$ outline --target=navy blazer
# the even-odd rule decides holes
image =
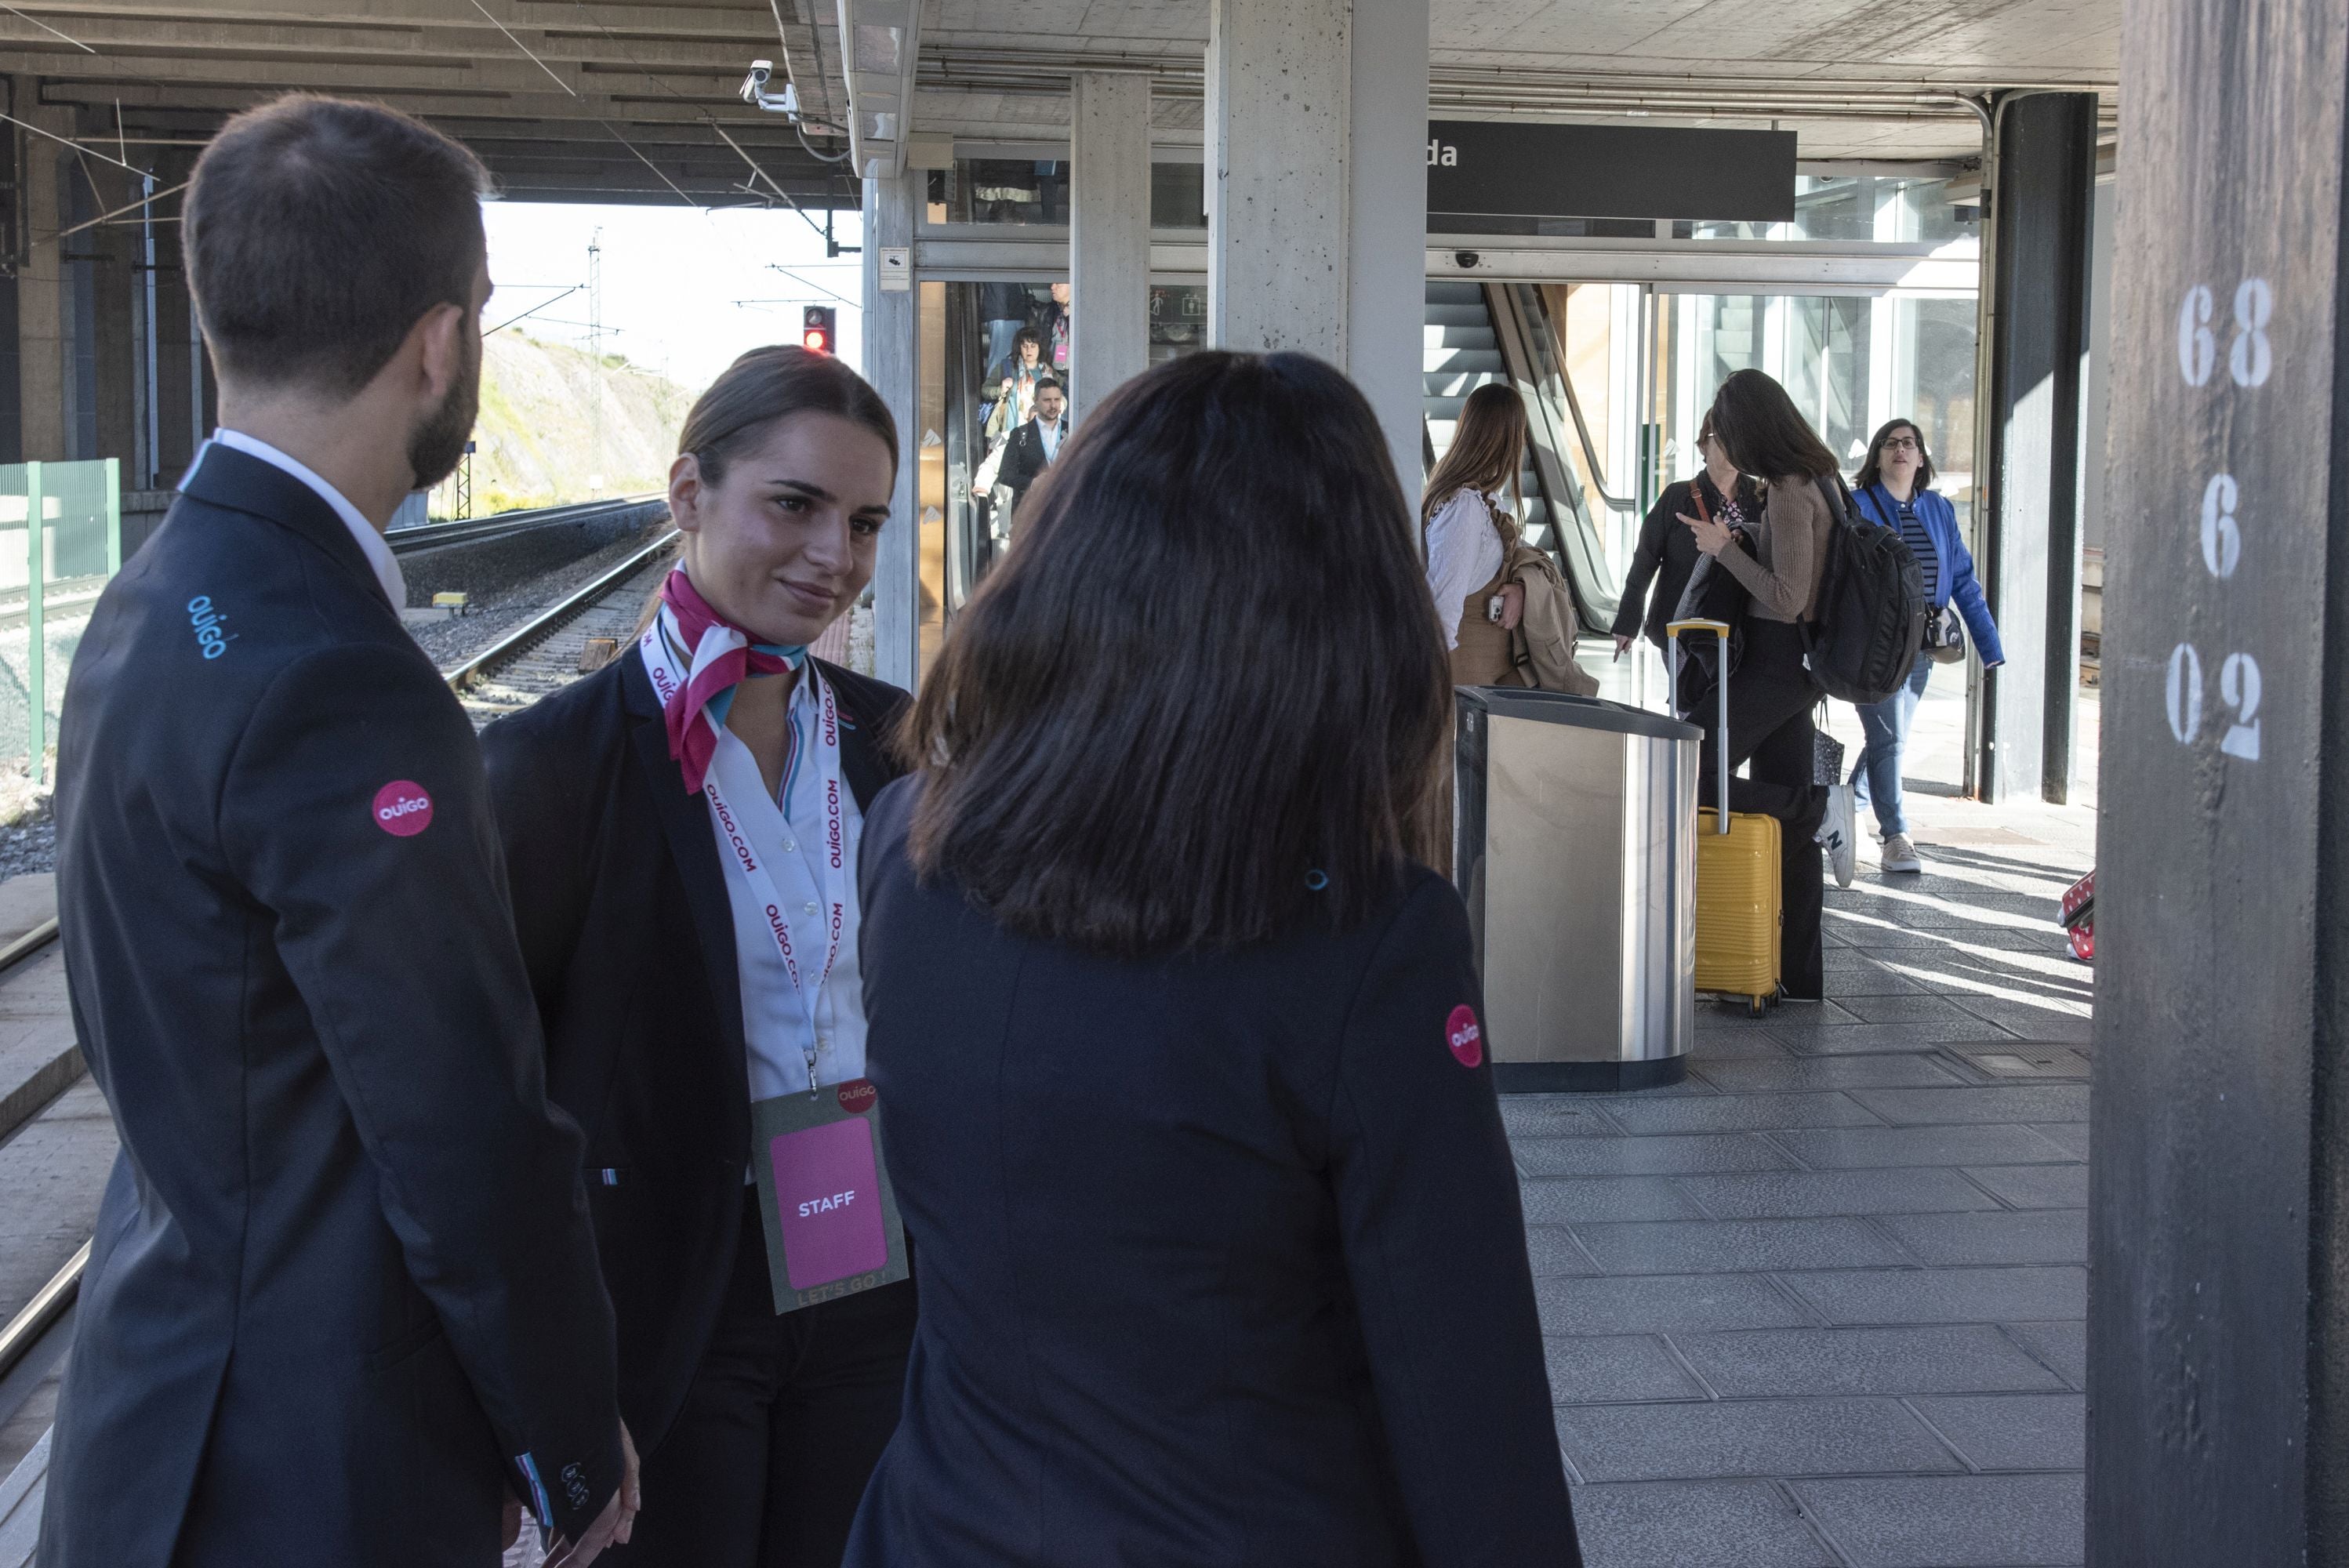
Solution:
[[[923,1275],[905,1413],[866,1491],[846,1560],[851,1568],[1191,1568],[1213,1563],[1302,1568],[1580,1563],[1547,1378],[1514,1168],[1480,1036],[1481,1003],[1464,905],[1447,882],[1414,866],[1361,930],[1299,934],[1239,952],[1124,963],[1011,934],[950,885],[920,886],[905,847],[916,782],[895,785],[868,816],[860,864],[868,1046],[891,1173]]]
[[[585,1130],[589,1202],[618,1331],[621,1410],[642,1453],[650,1454],[667,1434],[713,1335],[741,1232],[744,1173],[751,1148],[747,1050],[730,895],[702,796],[688,792],[669,751],[662,710],[633,645],[597,672],[487,727],[482,739],[525,964],[545,1029],[549,1093]],[[883,740],[908,696],[900,689],[817,661],[841,701],[843,774],[861,809],[898,772]]]
[[[509,1483],[575,1539],[620,1481],[613,1336],[578,1174],[579,1133],[546,1104],[537,1020],[515,940],[479,754],[467,717],[388,603],[356,539],[316,491],[264,461],[212,445],[160,529],[101,595],[67,685],[57,792],[59,921],[78,1037],[118,1122],[123,1147],[103,1199],[60,1400],[38,1557],[45,1568],[230,1568],[300,1560],[385,1568],[496,1562],[500,1509]]]

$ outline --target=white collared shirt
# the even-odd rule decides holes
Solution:
[[[1494,519],[1495,497],[1464,488],[1448,499],[1428,521],[1425,536],[1425,569],[1439,621],[1450,648],[1456,648],[1458,628],[1468,595],[1497,575],[1506,555]]]
[[[733,923],[751,1099],[761,1099],[808,1089],[811,1023],[765,919],[762,897],[750,884],[714,811],[709,813],[728,888]],[[773,864],[788,854],[809,867],[805,887],[822,888],[827,813],[808,759],[816,742],[822,709],[812,664],[794,683],[788,715],[795,738],[781,811],[758,810],[761,799],[733,805],[754,850]],[[842,828],[848,880],[838,952],[814,1006],[815,1078],[820,1085],[840,1083],[864,1077],[866,1028],[857,949],[861,920],[854,872],[864,822],[853,793],[843,789]],[[827,946],[824,926],[813,905],[786,911],[799,952],[820,956]],[[759,779],[755,760],[738,736],[721,727],[717,742],[730,779]],[[730,781],[726,790],[730,802],[737,795]]]
[[[407,596],[402,573],[383,535],[338,490],[302,463],[271,445],[238,431],[218,427],[210,440],[264,461],[303,482],[326,502],[353,535],[393,610],[404,608]]]
[[[1055,460],[1058,448],[1065,429],[1065,416],[1062,420],[1048,426],[1038,420],[1040,438],[1047,463]]]

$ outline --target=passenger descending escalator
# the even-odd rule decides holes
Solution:
[[[1619,580],[1607,560],[1600,525],[1567,457],[1567,442],[1585,442],[1549,319],[1536,301],[1518,301],[1508,286],[1433,279],[1426,284],[1423,347],[1423,454],[1430,470],[1449,447],[1462,406],[1475,387],[1499,381],[1514,386],[1526,404],[1530,437],[1520,482],[1526,540],[1557,559],[1573,593],[1578,619],[1586,634],[1597,634],[1611,624],[1619,595]],[[1582,452],[1588,471],[1600,471],[1596,453]]]

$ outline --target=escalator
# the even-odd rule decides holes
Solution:
[[[1464,400],[1478,387],[1497,382],[1514,386],[1526,403],[1530,435],[1520,480],[1526,541],[1556,557],[1568,583],[1583,630],[1597,634],[1611,624],[1619,597],[1620,581],[1606,558],[1603,526],[1568,455],[1571,442],[1583,459],[1582,471],[1598,476],[1604,471],[1589,438],[1553,326],[1537,291],[1527,286],[1432,279],[1426,284],[1423,370],[1423,451],[1430,471],[1448,449]],[[1620,505],[1601,495],[1601,505]]]

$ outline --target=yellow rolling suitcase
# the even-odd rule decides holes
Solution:
[[[1722,622],[1695,620],[1671,622],[1665,630],[1675,642],[1688,630],[1713,631],[1722,647],[1722,678],[1716,681],[1719,701],[1717,799],[1723,810],[1700,810],[1695,872],[1696,932],[1694,988],[1702,994],[1744,998],[1757,1016],[1775,1002],[1781,976],[1781,823],[1769,814],[1726,812],[1728,789],[1726,675],[1729,626]]]

